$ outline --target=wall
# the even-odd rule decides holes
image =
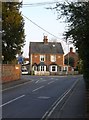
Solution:
[[[34,71],[34,75],[47,75],[45,76],[50,75],[50,72],[46,71]]]
[[[55,63],[59,65],[64,65],[64,60],[63,56],[64,58],[63,54],[55,54],[56,56],[56,62]],[[39,64],[40,62],[40,54],[32,54],[32,64],[36,63]],[[50,65],[52,62],[50,60],[50,56],[53,54],[43,54],[41,55],[45,55],[46,58],[44,62],[46,65]]]
[[[3,64],[2,67],[2,83],[9,82],[10,81],[19,80],[21,76],[21,66],[19,65],[13,65],[7,64]]]
[[[63,57],[66,59],[68,59],[68,56],[74,58],[74,67],[76,67],[79,59],[78,58],[78,54],[77,54],[73,52],[69,52],[68,54]]]

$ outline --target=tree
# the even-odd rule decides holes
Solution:
[[[2,40],[1,42],[2,36],[2,32],[1,34],[2,28],[2,20],[1,22],[2,18],[2,5],[0,1],[0,65],[2,62]]]
[[[81,59],[78,61],[78,65],[76,66],[78,66],[78,70],[81,75],[83,72],[83,61]]]
[[[6,61],[10,62],[13,61],[16,57],[16,56],[21,50],[24,45],[25,40],[23,39],[25,39],[24,30],[24,21],[22,16],[21,15],[20,8],[22,4],[21,2],[2,2],[2,54],[4,57],[4,62],[8,62]]]
[[[64,18],[62,17],[66,18],[65,21],[65,22],[69,23],[68,28],[67,32],[66,30],[64,34],[65,35],[66,41],[71,40],[75,46],[78,50],[79,56],[82,61],[83,65],[83,74],[86,82],[89,87],[89,1],[87,2],[78,2],[72,3],[74,2],[68,3],[69,2],[65,3],[62,4],[58,3],[57,3],[55,8],[58,13],[58,17]]]
[[[70,58],[66,58],[64,62],[65,62],[66,65],[68,65],[68,64],[72,67],[74,67],[74,58],[72,57],[68,57]]]

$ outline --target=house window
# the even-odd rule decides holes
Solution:
[[[52,66],[52,71],[56,71],[56,67],[54,66]]]
[[[56,60],[56,55],[51,55],[51,62],[55,62]]]
[[[64,67],[64,71],[68,71],[67,67]]]
[[[40,71],[44,71],[44,66],[40,66]]]
[[[33,69],[35,71],[37,71],[37,66],[34,66]]]
[[[57,72],[57,66],[56,65],[52,65],[51,67],[50,65],[50,72]]]
[[[40,55],[40,62],[44,62],[45,60],[45,55]]]
[[[59,71],[62,71],[62,67],[60,65],[59,67]]]

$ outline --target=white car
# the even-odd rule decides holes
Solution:
[[[22,74],[28,74],[28,71],[26,69],[22,69]]]

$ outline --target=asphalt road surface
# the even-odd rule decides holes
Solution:
[[[84,94],[84,84],[82,76],[28,76],[24,75],[23,77],[22,75],[22,79],[24,79],[29,80],[21,84],[16,85],[2,90],[2,105],[0,105],[0,108],[2,108],[2,117],[5,118],[37,118],[44,119],[54,117],[52,118],[69,117],[77,117],[76,114],[75,114],[69,113],[73,110],[77,112],[76,113],[80,114],[80,117],[84,117],[84,111],[83,106],[84,107],[82,103],[84,102],[84,96],[81,94]],[[78,104],[77,103],[77,107],[74,107],[75,104],[73,103],[77,102],[77,99],[81,100],[82,108],[81,106],[79,107],[83,109],[79,111],[79,110],[75,108],[78,108]],[[78,89],[78,92],[81,88],[82,92],[78,93],[77,94],[77,98],[75,94]],[[79,97],[83,96],[83,98],[81,98]],[[70,109],[69,110],[69,106],[71,106]],[[63,111],[64,109],[64,112],[60,112]],[[70,105],[74,105],[72,106]],[[79,96],[80,95],[82,96]],[[78,113],[79,112],[81,113]]]

